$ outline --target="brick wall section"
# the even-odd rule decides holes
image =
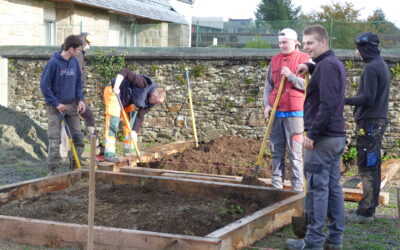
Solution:
[[[277,52],[272,50],[264,51],[244,50],[203,50],[186,48],[181,50],[137,51],[128,50],[127,63],[129,68],[136,72],[146,74],[167,90],[167,102],[154,108],[148,115],[140,134],[141,141],[153,141],[168,142],[183,139],[192,138],[192,131],[184,70],[185,66],[192,70],[190,78],[192,90],[193,102],[199,140],[206,141],[220,135],[232,135],[250,138],[263,138],[264,128],[262,93],[264,88],[265,72],[271,56]],[[9,107],[24,111],[46,129],[47,121],[43,100],[39,87],[41,73],[47,60],[42,56],[22,53],[18,55],[8,55]],[[384,141],[383,150],[393,155],[400,155],[397,141],[400,137],[400,79],[393,79],[390,99],[389,124]],[[85,87],[85,98],[92,108],[96,116],[98,130],[102,135],[104,119],[104,105],[102,95],[104,83],[94,71],[90,63],[90,53],[88,59],[88,81]],[[354,95],[357,87],[354,83],[358,83],[363,64],[356,60],[353,68],[347,70],[348,75],[347,96]],[[354,122],[351,108],[346,107],[347,137],[354,145]],[[340,54],[340,58],[344,63],[352,57],[353,51]],[[395,66],[400,57],[391,57],[386,60],[391,67]]]

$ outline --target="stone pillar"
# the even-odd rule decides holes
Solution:
[[[0,57],[0,105],[7,107],[8,107],[8,59],[6,58]]]

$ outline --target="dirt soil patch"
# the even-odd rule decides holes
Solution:
[[[187,195],[179,192],[161,190],[154,186],[144,185],[139,186],[129,185],[96,184],[95,225],[131,229],[187,235],[204,236],[226,225],[260,209],[256,203],[250,204],[240,200],[229,199],[222,197],[216,199],[198,196]],[[10,202],[0,207],[0,214],[14,216],[82,224],[87,224],[88,186],[85,181],[81,181],[66,190],[50,193],[37,197]]]
[[[203,173],[225,175],[232,175],[241,176],[245,174],[250,175],[253,173],[255,163],[261,147],[261,141],[251,139],[228,136],[223,136],[201,145],[197,148],[190,148],[180,153],[165,157],[159,160],[155,160],[149,163],[150,167],[154,168],[175,170],[198,173]],[[258,177],[265,178],[270,178],[272,173],[272,167],[269,148],[265,150],[263,162],[258,173]]]

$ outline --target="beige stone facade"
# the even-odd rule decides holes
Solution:
[[[82,32],[88,32],[94,35],[95,40],[93,45],[98,46],[149,47],[184,46],[188,46],[189,43],[188,34],[182,40],[182,32],[171,32],[171,30],[181,30],[185,32],[189,32],[189,26],[180,24],[171,24],[154,20],[154,24],[139,24],[143,21],[138,17],[118,15],[104,9],[83,6],[70,3],[36,0],[0,0],[0,34],[2,38],[0,41],[0,45],[51,45],[56,46],[61,45],[66,36]],[[169,38],[169,34],[177,36]],[[149,23],[148,18],[145,22]]]

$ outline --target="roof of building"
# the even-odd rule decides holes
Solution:
[[[195,0],[176,0],[178,1],[189,4],[194,4]]]
[[[119,0],[71,0],[70,2],[104,9],[113,11],[117,13],[132,15],[139,17],[156,20],[184,24],[188,24],[186,20],[178,13],[172,8],[168,0],[127,0],[123,1]]]
[[[192,25],[199,25],[205,27],[220,29],[223,29],[224,25],[224,22],[223,17],[199,17],[193,16],[192,19]]]

